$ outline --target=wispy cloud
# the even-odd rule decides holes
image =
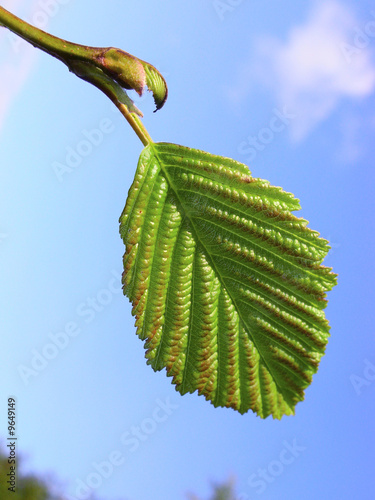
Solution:
[[[255,62],[243,68],[244,76],[257,74],[259,79],[271,89],[275,96],[279,106],[285,105],[297,115],[290,126],[291,140],[299,141],[306,137],[317,124],[330,116],[343,98],[356,99],[365,98],[375,91],[375,67],[372,56],[375,44],[375,14],[369,12],[368,19],[361,23],[349,9],[337,1],[330,1],[323,3],[316,3],[305,23],[293,27],[284,41],[268,37],[257,40]],[[251,79],[241,78],[242,84],[231,93],[233,99],[244,99],[250,89],[245,82]]]
[[[35,63],[37,55],[37,50],[32,46],[15,35],[5,28],[0,28],[0,132],[13,102],[25,84]],[[31,2],[26,0],[4,0],[1,5],[15,14],[25,18],[32,13],[36,14],[40,11],[39,1],[35,0]],[[43,19],[49,20],[47,15]]]

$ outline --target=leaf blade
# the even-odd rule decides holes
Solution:
[[[124,290],[132,302],[139,336],[146,341],[146,357],[155,370],[165,368],[182,394],[197,390],[216,406],[229,406],[243,413],[251,409],[264,418],[270,414],[277,418],[293,413],[295,404],[303,398],[303,391],[311,382],[327,343],[329,328],[323,312],[326,303],[325,295],[335,284],[335,274],[320,264],[328,250],[328,243],[307,227],[307,222],[292,215],[291,211],[301,208],[294,196],[262,180],[253,178],[246,166],[229,159],[167,143],[152,143],[142,152],[127,204],[120,219],[120,231],[126,246],[124,282]]]

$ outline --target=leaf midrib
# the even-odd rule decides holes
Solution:
[[[237,302],[233,297],[230,291],[226,288],[220,273],[217,268],[205,246],[199,237],[197,230],[193,221],[186,212],[182,201],[179,196],[178,191],[174,185],[156,150],[155,146],[158,146],[154,143],[149,145],[149,146],[158,162],[170,186],[173,190],[181,206],[184,210],[184,215],[189,219],[196,238],[200,243],[204,249],[208,259],[210,260],[212,266],[231,299],[235,305],[237,314],[238,314],[243,324],[246,325],[246,332],[254,344],[259,355],[271,376],[278,391],[283,397],[285,403],[289,405],[288,401],[285,398],[283,388],[279,384],[272,369],[269,365],[258,345],[257,341],[251,335],[248,323],[243,318],[241,312],[238,307]]]

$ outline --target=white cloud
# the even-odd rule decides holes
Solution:
[[[337,1],[329,1],[324,3],[316,3],[306,22],[291,29],[285,42],[272,38],[264,38],[256,44],[257,61],[256,68],[252,65],[253,74],[255,69],[260,79],[270,87],[276,96],[279,106],[286,106],[297,115],[289,128],[293,141],[300,141],[320,122],[327,118],[335,109],[342,98],[363,98],[370,95],[375,90],[375,66],[371,56],[375,43],[375,12],[364,22],[360,23],[350,10]],[[243,83],[232,94],[244,97],[246,90]]]

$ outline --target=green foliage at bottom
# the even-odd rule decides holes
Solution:
[[[3,500],[7,499],[18,500],[57,500],[57,498],[52,496],[47,487],[42,480],[34,476],[20,474],[18,467],[18,463],[16,463],[16,474],[15,487],[9,482],[7,482],[12,480],[10,467],[15,465],[8,463],[8,456],[0,450],[0,499]],[[13,487],[14,491],[9,490]]]

